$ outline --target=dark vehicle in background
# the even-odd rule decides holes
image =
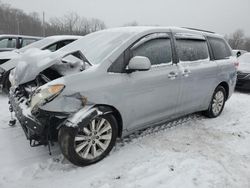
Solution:
[[[239,64],[239,66],[237,74],[237,80],[236,89],[245,90],[249,90],[250,92],[250,53],[248,52],[249,53],[245,53],[238,58]]]
[[[15,49],[19,49],[32,43],[42,39],[42,37],[29,36],[19,35],[0,35],[0,52],[7,51],[11,51]]]
[[[63,47],[80,38],[82,37],[80,36],[66,35],[59,35],[57,36],[53,36],[47,37],[43,39],[28,45],[20,49],[6,52],[1,52],[0,55],[0,92],[4,91],[2,92],[8,93],[9,87],[10,87],[10,83],[8,79],[10,71],[16,66],[16,64],[8,60],[19,58],[18,57],[26,52],[27,53],[34,53],[35,51],[34,52],[35,49],[44,50],[48,50],[52,52],[54,52]]]

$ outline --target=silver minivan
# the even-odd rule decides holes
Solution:
[[[118,137],[124,137],[136,131],[160,124],[194,112],[203,112],[207,117],[214,118],[220,115],[223,110],[225,102],[229,99],[235,89],[237,64],[236,58],[232,56],[232,50],[222,36],[214,33],[200,30],[170,27],[126,27],[103,30],[90,34],[66,46],[55,52],[36,52],[36,54],[27,54],[15,60],[19,65],[12,71],[9,78],[12,85],[9,96],[10,104],[10,110],[14,111],[30,142],[31,146],[46,145],[50,146],[52,142],[58,141],[62,152],[67,159],[76,165],[82,166],[92,164],[104,158],[112,149]]]

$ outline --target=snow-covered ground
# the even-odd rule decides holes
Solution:
[[[47,147],[43,147],[31,148],[22,130],[19,126],[12,128],[8,126],[9,115],[8,111],[7,98],[0,95],[0,188],[48,188],[52,187],[69,188],[86,188],[90,187],[97,188],[131,188],[135,187],[158,188],[169,188],[174,187],[187,188],[191,187],[242,188],[250,188],[250,95],[243,93],[235,93],[228,102],[222,115],[216,119],[208,119],[198,115],[192,115],[166,125],[147,130],[138,135],[133,135],[129,138],[119,141],[116,147],[107,158],[94,165],[82,168],[74,166],[64,159],[60,153],[58,146],[53,147],[52,156],[49,156]]]

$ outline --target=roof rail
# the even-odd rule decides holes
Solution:
[[[183,28],[191,30],[199,31],[203,32],[212,33],[216,33],[214,32],[205,30],[193,28],[185,27],[181,27]]]

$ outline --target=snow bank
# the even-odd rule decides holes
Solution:
[[[249,111],[250,95],[246,94],[236,93],[232,97],[228,102],[222,115],[216,119],[208,119],[198,115],[192,115],[169,124],[149,129],[139,134],[135,134],[118,142],[115,148],[107,158],[100,162],[94,165],[82,168],[74,166],[64,159],[60,153],[58,146],[53,147],[52,156],[48,155],[47,147],[30,148],[22,130],[19,126],[12,128],[8,127],[9,116],[7,110],[7,98],[0,96],[1,112],[0,120],[1,124],[0,129],[0,152],[1,156],[0,183],[0,188],[21,188],[19,187],[32,188],[56,187],[65,188],[71,187],[78,188],[86,188],[90,187],[97,188],[130,188],[137,187],[150,188],[154,187],[161,188],[176,188],[207,187],[224,188],[222,187],[245,188],[250,187],[250,115]]]

